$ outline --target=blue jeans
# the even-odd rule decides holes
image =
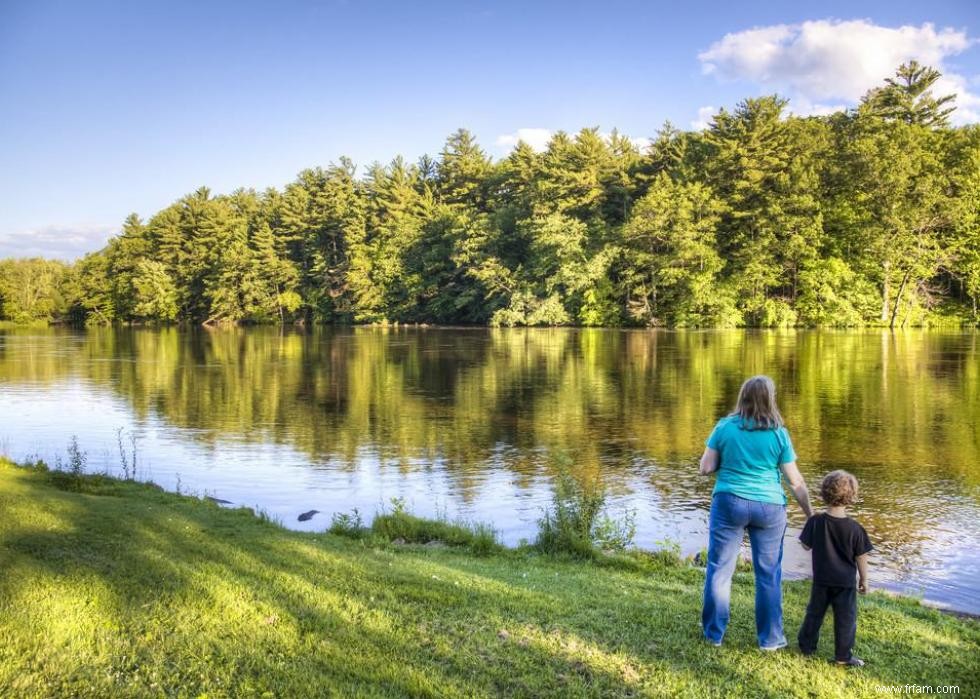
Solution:
[[[784,535],[786,528],[786,506],[749,500],[727,493],[718,493],[713,496],[709,524],[709,543],[702,622],[704,636],[711,642],[721,643],[730,617],[730,597],[731,581],[746,528],[750,539],[755,580],[755,610],[757,637],[760,647],[773,648],[787,645],[783,630],[781,588],[781,565]]]

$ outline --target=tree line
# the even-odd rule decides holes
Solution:
[[[954,96],[932,96],[938,71],[912,62],[866,96],[857,108],[818,118],[787,115],[787,102],[777,96],[746,99],[731,110],[720,110],[703,131],[681,131],[668,124],[642,149],[622,134],[587,127],[574,136],[559,131],[541,153],[521,142],[502,160],[491,160],[465,129],[450,135],[438,157],[371,165],[361,177],[350,160],[304,171],[281,191],[241,189],[216,197],[204,186],[143,221],[133,213],[106,247],[71,264],[39,259],[0,261],[0,317],[16,321],[197,323],[405,323],[694,327],[910,325],[977,321],[980,292],[980,125],[949,126]]]

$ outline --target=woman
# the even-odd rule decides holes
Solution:
[[[807,486],[797,467],[796,455],[776,403],[774,382],[767,376],[755,376],[745,381],[739,392],[734,412],[719,421],[708,439],[700,464],[700,475],[717,474],[709,520],[709,542],[702,622],[704,636],[713,645],[720,646],[728,623],[731,581],[745,531],[749,533],[756,590],[755,607],[757,638],[761,650],[777,650],[787,644],[782,625],[781,565],[786,519],[786,498],[782,487],[781,476],[787,480],[796,500],[808,518],[812,515]]]

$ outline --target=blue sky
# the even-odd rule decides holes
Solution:
[[[201,184],[223,193],[239,187],[283,186],[301,170],[349,155],[359,164],[438,152],[446,136],[460,126],[472,130],[489,154],[501,158],[519,133],[537,142],[549,132],[595,126],[639,138],[652,136],[665,120],[694,129],[710,114],[747,96],[778,91],[801,113],[817,113],[851,103],[906,58],[915,57],[941,67],[961,97],[960,122],[980,121],[980,10],[975,2],[617,2],[271,2],[52,2],[48,0],[0,0],[0,256],[41,254],[69,259],[102,246],[130,211],[146,217]]]

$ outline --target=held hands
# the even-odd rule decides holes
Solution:
[[[795,498],[797,502],[808,519],[813,516],[813,510],[809,500],[809,495],[806,482],[799,471],[796,461],[792,461],[779,465],[783,476],[789,484]]]

